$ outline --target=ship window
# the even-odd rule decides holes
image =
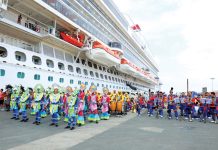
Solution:
[[[117,82],[117,78],[115,78],[116,83]]]
[[[41,65],[42,61],[41,63],[41,58],[37,56],[32,56],[32,62],[36,65]]]
[[[111,76],[108,76],[108,77],[111,82]]]
[[[71,54],[65,53],[65,58],[67,62],[73,63],[73,59]]]
[[[64,78],[59,78],[59,82],[62,83],[64,82]]]
[[[108,85],[105,86],[108,88]]]
[[[95,69],[97,69],[97,65],[95,64],[93,64]]]
[[[88,75],[88,71],[85,69],[83,71],[85,76],[86,75],[87,76]]]
[[[88,85],[88,82],[85,82],[85,85]]]
[[[95,75],[98,79],[99,78],[99,74],[96,72],[95,71]]]
[[[94,77],[94,75],[93,71],[90,71],[90,76],[93,77]]]
[[[76,69],[76,72],[79,74],[81,74],[81,70],[78,66]]]
[[[99,83],[97,83],[97,87],[99,87]]]
[[[100,74],[101,79],[103,79],[103,74]]]
[[[40,75],[39,74],[35,74],[34,77],[35,80],[40,80]]]
[[[115,89],[115,86],[113,86],[113,89]]]
[[[84,66],[86,61],[83,59],[81,59],[82,64],[83,64]]]
[[[48,80],[49,82],[53,82],[53,76],[48,76]]]
[[[120,79],[118,77],[118,81],[120,84]]]
[[[102,84],[102,87],[104,87],[104,84]]]
[[[102,70],[102,68],[103,67],[99,66],[99,70]]]
[[[57,49],[54,49],[55,53],[55,57],[61,60],[64,60],[64,54],[61,50]]]
[[[116,89],[118,89],[118,86],[116,86]]]
[[[5,76],[5,70],[4,69],[0,69],[0,76]]]
[[[81,81],[78,81],[78,85],[82,84],[81,83]]]
[[[54,68],[54,62],[52,60],[48,59],[47,58],[46,63],[47,67],[52,68]]]
[[[107,75],[104,75],[104,76],[107,81]]]
[[[70,84],[73,84],[74,82],[74,80],[72,78],[70,81]]]
[[[89,61],[88,62],[88,66],[91,67],[92,67],[92,63]]]
[[[110,84],[110,89],[112,87]]]
[[[58,62],[58,68],[61,70],[65,70],[64,65],[63,63]]]
[[[103,67],[103,71],[106,71],[106,69],[107,68]]]
[[[54,57],[54,53],[53,48],[47,45],[44,45],[43,43],[43,51],[46,56]]]
[[[26,55],[24,53],[17,51],[15,53],[15,57],[17,61],[20,61],[25,62],[26,60]]]
[[[7,50],[3,47],[0,46],[0,57],[4,58],[7,57]]]
[[[80,59],[78,58],[77,57],[76,63],[80,63]]]
[[[68,70],[69,72],[73,72],[73,66],[69,65],[68,66]]]
[[[112,77],[113,82],[114,81],[114,77]]]
[[[107,72],[110,73],[110,69],[107,69]]]
[[[17,78],[19,78],[23,79],[25,77],[25,73],[23,72],[18,72],[17,74]]]

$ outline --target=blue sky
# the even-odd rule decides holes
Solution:
[[[142,29],[142,33],[146,39],[151,52],[159,66],[160,70],[159,75],[162,82],[163,83],[162,88],[163,91],[169,92],[170,87],[174,87],[175,91],[186,91],[186,79],[189,78],[190,86],[189,84],[190,90],[197,91],[201,91],[203,87],[207,87],[210,92],[212,88],[212,83],[210,79],[212,77],[216,78],[213,83],[213,89],[218,90],[218,16],[218,0],[114,0],[122,12],[131,17],[134,22],[140,25]]]

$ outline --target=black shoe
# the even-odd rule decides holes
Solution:
[[[35,121],[31,124],[36,124],[38,122]]]
[[[11,119],[15,119],[15,117],[11,117],[13,118],[9,118]]]
[[[24,122],[26,120],[23,119],[19,122]]]
[[[74,130],[75,128],[76,127],[71,127],[70,130]]]
[[[52,126],[56,124],[52,123],[49,125]]]
[[[30,119],[28,118],[23,121],[26,122]]]
[[[79,127],[81,127],[81,124],[78,124]]]
[[[96,121],[96,125],[97,124],[100,122]]]
[[[40,125],[40,122],[36,122],[36,125]]]
[[[57,127],[58,127],[58,124],[54,125]]]
[[[14,119],[17,120],[19,120],[19,118]]]
[[[70,126],[66,126],[65,129],[71,128],[70,127]]]

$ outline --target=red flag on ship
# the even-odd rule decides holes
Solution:
[[[140,31],[141,31],[141,29],[139,25],[138,24],[134,24],[136,25],[131,26],[132,30],[137,32]]]

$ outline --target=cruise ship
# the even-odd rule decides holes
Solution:
[[[130,92],[135,91],[148,91],[148,89],[154,90],[159,86],[158,67],[148,49],[139,34],[131,29],[132,24],[128,20],[120,11],[116,5],[112,0],[0,0],[0,87],[3,88],[8,84],[15,85],[21,84],[25,87],[34,87],[35,84],[42,83],[45,88],[55,83],[63,87],[69,86],[78,87],[82,82],[89,87],[93,82],[97,87],[100,92],[104,86],[111,90],[118,90]]]

